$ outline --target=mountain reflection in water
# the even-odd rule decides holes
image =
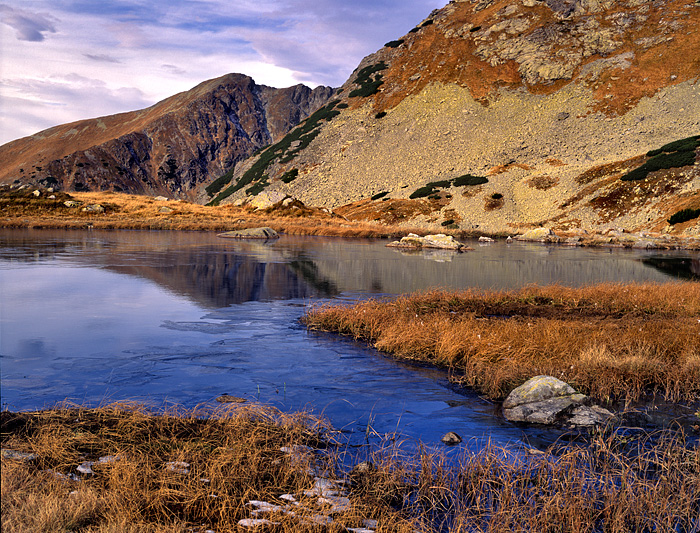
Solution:
[[[442,433],[453,430],[467,438],[488,436],[498,442],[551,440],[556,434],[514,426],[500,417],[495,406],[468,391],[454,389],[442,370],[420,368],[386,358],[370,347],[330,334],[308,332],[299,322],[306,305],[326,301],[349,302],[374,295],[388,296],[432,288],[514,289],[529,284],[583,285],[596,282],[673,281],[667,266],[699,259],[687,253],[565,248],[532,244],[494,243],[463,254],[435,251],[407,254],[385,247],[386,242],[286,236],[272,242],[249,242],[215,238],[213,234],[191,232],[0,230],[0,354],[2,365],[2,404],[13,409],[37,409],[65,399],[91,404],[124,399],[195,406],[227,393],[289,409],[309,408],[327,416],[335,426],[362,442],[370,425],[375,435],[398,432],[438,444]]]

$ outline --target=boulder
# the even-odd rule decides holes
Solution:
[[[449,445],[454,445],[458,444],[462,442],[462,438],[457,434],[453,432],[447,432],[441,439],[441,440],[444,444]]]
[[[556,235],[550,228],[541,227],[529,230],[522,235],[518,236],[517,239],[522,241],[543,242],[557,242],[560,240]]]
[[[585,395],[578,393],[568,384],[551,376],[536,376],[512,391],[503,404],[503,414],[509,420],[515,422],[537,423],[550,425],[555,424],[566,424],[574,426],[592,426],[605,423],[613,414],[601,407],[585,405],[589,400]]]
[[[273,206],[281,202],[285,199],[286,195],[287,194],[277,191],[273,192],[262,192],[255,196],[250,202],[251,206],[256,209],[265,209]]]
[[[235,230],[216,235],[219,236],[217,237],[243,239],[274,239],[279,238],[279,234],[274,229],[267,227],[261,227],[259,228],[252,228],[239,230]]]
[[[105,213],[105,209],[102,205],[98,204],[91,204],[81,209],[84,212],[101,213]]]
[[[409,232],[409,236],[404,237],[399,241],[395,241],[387,245],[391,247],[420,249],[421,248],[428,248],[445,249],[459,251],[466,249],[465,245],[454,239],[454,237],[443,234],[427,235],[423,237]]]

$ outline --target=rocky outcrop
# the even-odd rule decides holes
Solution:
[[[409,32],[362,60],[318,122],[292,131],[276,153],[269,152],[237,169],[233,176],[229,202],[260,192],[280,191],[308,204],[336,209],[359,205],[353,219],[389,221],[434,232],[447,228],[486,233],[514,234],[542,226],[558,231],[585,229],[596,233],[610,224],[628,231],[663,230],[673,212],[700,205],[700,152],[688,153],[667,167],[652,154],[670,143],[700,133],[700,41],[695,30],[700,21],[700,6],[694,0],[548,1],[493,0],[489,2],[455,1],[436,11]],[[644,166],[657,169],[642,177],[638,170]],[[674,226],[670,231],[680,234],[688,228]]]
[[[82,121],[57,127],[0,146],[0,183],[35,184],[62,190],[110,190],[194,200],[209,197],[203,189],[214,180],[232,169],[255,151],[279,139],[331,96],[332,88],[323,86],[313,89],[300,85],[284,89],[276,89],[256,84],[250,77],[239,74],[230,74],[201,84],[189,91],[173,96],[145,110]]]
[[[421,236],[409,232],[409,235],[404,237],[399,241],[394,241],[386,246],[400,248],[415,249],[428,248],[461,251],[472,249],[459,242],[451,236],[440,234]]]
[[[592,426],[605,423],[613,414],[601,407],[588,405],[589,401],[585,395],[578,393],[569,385],[551,376],[535,376],[511,392],[503,404],[503,411],[505,418],[511,421],[551,425],[560,424],[575,426]]]
[[[259,228],[251,228],[239,230],[235,230],[219,234],[218,237],[240,239],[275,239],[279,238],[279,234],[274,229],[267,227],[263,227]]]

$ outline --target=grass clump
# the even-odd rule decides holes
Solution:
[[[432,182],[428,182],[425,186],[420,187],[409,196],[410,199],[414,199],[433,196],[438,192],[437,189],[445,189],[454,186],[459,187],[479,185],[488,182],[487,178],[478,176],[474,176],[466,173],[465,175],[447,180],[440,180]]]
[[[358,88],[349,93],[349,97],[367,97],[377,93],[379,88],[383,83],[381,71],[387,69],[388,67],[384,61],[382,61],[374,65],[370,65],[365,67],[359,71],[353,83],[359,86]]]
[[[495,399],[503,398],[514,388],[533,376],[543,374],[557,376],[598,401],[617,400],[635,401],[652,392],[660,393],[671,401],[694,398],[700,391],[700,338],[697,321],[700,314],[700,284],[688,282],[661,285],[641,284],[620,285],[604,284],[582,288],[532,287],[510,292],[483,292],[475,290],[458,292],[436,291],[405,296],[389,301],[368,300],[351,306],[326,306],[313,309],[303,318],[309,328],[334,331],[370,342],[377,348],[400,358],[426,362],[452,369],[453,379]]]
[[[694,165],[696,158],[695,151],[700,145],[700,135],[698,135],[675,141],[665,145],[658,149],[650,151],[646,154],[649,158],[644,164],[622,176],[621,181],[638,181],[646,178],[649,173],[661,170]]]
[[[2,412],[2,447],[35,454],[31,462],[2,457],[2,529],[4,533],[74,531],[88,533],[180,533],[211,530],[221,533],[245,531],[238,521],[252,517],[253,500],[278,506],[262,516],[274,523],[254,530],[284,533],[340,532],[359,529],[366,517],[376,521],[382,533],[442,533],[535,531],[627,533],[631,531],[696,531],[700,512],[697,488],[700,477],[700,449],[680,432],[667,431],[629,439],[605,428],[583,444],[556,445],[530,455],[486,442],[475,452],[466,447],[448,455],[419,446],[420,451],[411,455],[387,441],[369,449],[362,470],[341,466],[338,444],[325,439],[326,425],[305,413],[287,414],[262,406],[237,406],[231,409],[185,411],[174,408],[158,415],[138,406],[121,404],[96,409],[62,408],[30,413]],[[315,484],[314,471],[345,482],[351,507],[332,514],[332,523],[321,525],[311,519],[323,516],[318,496],[303,495]],[[66,476],[75,474],[77,464],[93,459],[93,474],[75,482]],[[292,506],[281,495],[293,494],[300,504]],[[100,463],[98,457],[112,457],[112,461]],[[174,462],[180,463],[177,471],[168,467]]]
[[[279,494],[298,492],[313,485],[313,476],[306,472],[314,460],[312,456],[284,454],[279,448],[306,445],[326,447],[321,438],[322,422],[307,415],[287,415],[268,407],[246,405],[226,409],[185,411],[172,408],[158,416],[141,406],[117,404],[99,409],[62,408],[32,413],[2,413],[2,447],[33,453],[37,458],[30,463],[2,459],[2,530],[6,533],[74,530],[95,532],[122,531],[184,532],[188,527],[200,530],[237,531],[237,521],[250,517],[249,500],[278,501]],[[76,468],[87,461],[92,461],[93,475],[80,475]],[[68,476],[77,474],[83,481],[70,481]],[[99,457],[111,457],[111,462],[100,462]],[[291,531],[295,526],[289,523],[284,530]],[[179,462],[178,471],[168,466]],[[275,518],[284,522],[285,514]]]
[[[685,222],[696,218],[700,217],[700,209],[695,209],[688,208],[679,211],[675,213],[668,219],[668,224],[672,225]]]

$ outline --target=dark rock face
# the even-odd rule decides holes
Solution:
[[[201,84],[193,89],[165,100],[145,110],[82,121],[49,129],[32,136],[8,143],[0,148],[0,158],[4,163],[0,173],[0,183],[26,183],[53,187],[58,190],[106,190],[192,199],[196,199],[202,186],[226,172],[255,151],[278,139],[326,101],[334,93],[330,87],[310,88],[300,85],[284,89],[276,89],[256,84],[249,76],[231,74]]]

